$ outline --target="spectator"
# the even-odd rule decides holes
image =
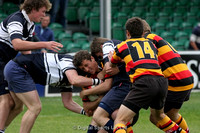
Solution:
[[[51,17],[51,21],[49,22],[53,23],[56,22],[61,24],[63,27],[64,28],[66,28],[66,22],[65,11],[67,7],[68,0],[50,0],[51,4],[52,2],[52,7],[50,11]]]
[[[42,18],[41,23],[40,25],[36,25],[35,32],[34,31],[35,35],[34,37],[40,39],[37,41],[53,41],[55,40],[53,31],[48,27],[50,22],[50,14],[46,14],[46,16]],[[42,49],[39,51],[43,52],[47,52],[47,51],[46,49]],[[54,52],[50,50],[49,52]],[[38,40],[33,40],[36,41]]]
[[[46,16],[42,18],[41,23],[40,25],[36,25],[35,31],[36,35],[39,39],[41,41],[53,41],[55,40],[53,31],[48,27],[50,22],[50,15],[48,14],[46,14]]]
[[[197,23],[199,24],[195,27],[194,28],[192,31],[192,33],[190,37],[190,41],[189,50],[199,50],[200,48],[200,23]]]

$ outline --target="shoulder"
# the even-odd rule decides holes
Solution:
[[[8,18],[8,22],[13,22],[14,21],[19,22],[23,24],[24,24],[25,20],[26,21],[23,15],[20,11],[18,11],[10,15],[9,20]]]
[[[41,26],[39,25],[35,25],[35,30],[37,30],[41,29]]]

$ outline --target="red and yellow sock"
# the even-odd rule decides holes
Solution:
[[[129,133],[133,133],[133,129],[131,123],[129,121],[126,125],[127,131],[125,132]]]
[[[157,127],[166,132],[167,133],[173,133],[174,131],[178,131],[178,133],[188,133],[186,131],[181,128],[167,116],[164,117],[164,118],[157,123]]]
[[[117,124],[116,124],[114,128],[113,133],[126,133],[126,126],[123,124],[119,123]]]
[[[176,123],[177,124],[184,130],[188,132],[189,132],[189,129],[187,124],[184,118],[179,114],[179,118],[175,121]]]

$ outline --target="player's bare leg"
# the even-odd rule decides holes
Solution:
[[[14,102],[13,102],[12,98],[9,93],[7,94],[1,95],[0,98],[0,130],[4,130],[5,128],[7,119],[9,115],[10,111],[13,107],[14,106]]]
[[[8,127],[15,117],[23,111],[23,104],[20,99],[19,100],[17,96],[16,98],[16,94],[15,96],[13,92],[10,92],[10,93],[12,97],[12,99],[14,99],[13,103],[15,101],[17,101],[17,104],[14,104],[14,106],[11,110],[8,117],[6,122],[5,127]]]
[[[31,91],[23,93],[15,93],[16,96],[26,105],[28,109],[27,110],[23,116],[21,123],[20,132],[21,133],[30,133],[31,130],[33,126],[36,119],[40,112],[42,107],[41,104],[37,90],[32,90],[34,91]]]
[[[175,122],[183,129],[189,133],[189,128],[185,120],[179,113],[179,110],[181,109],[172,109],[170,110],[166,113],[169,118]]]
[[[152,123],[165,132],[172,133],[176,131],[178,131],[180,133],[188,133],[180,127],[174,122],[166,115],[164,114],[164,110],[162,109],[159,110],[155,109],[151,109],[151,112],[150,119]]]
[[[119,133],[117,132],[126,133],[126,125],[130,120],[131,122],[131,119],[137,114],[125,106],[123,105],[121,105],[118,111],[117,116],[114,123],[114,133]]]

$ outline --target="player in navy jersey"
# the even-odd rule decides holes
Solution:
[[[95,59],[89,52],[85,50],[80,50],[82,51],[77,52],[74,57],[73,62],[75,66],[83,71],[92,75],[97,74],[102,71],[102,65],[100,65],[101,63],[95,60]],[[110,75],[105,75],[104,82],[97,86],[96,86],[91,89],[89,89],[81,91],[80,96],[82,98],[84,98],[90,95],[96,94],[101,95],[103,95],[109,91],[111,87],[113,79]],[[88,133],[92,133],[99,132],[97,131],[101,128],[98,128],[98,124],[92,119],[92,121],[88,128]]]
[[[7,127],[15,116],[14,114],[18,114],[22,110],[20,108],[15,110],[11,109],[14,108],[14,103],[7,89],[7,83],[4,79],[3,72],[3,70],[7,62],[15,57],[18,53],[19,50],[23,54],[30,54],[31,52],[30,50],[45,48],[55,51],[58,51],[60,46],[62,48],[62,44],[53,41],[47,42],[32,42],[30,41],[33,35],[33,34],[35,27],[34,22],[40,22],[41,18],[45,16],[45,12],[48,11],[51,7],[51,3],[47,0],[25,0],[23,4],[21,4],[20,9],[20,10],[10,15],[6,18],[0,23],[0,78],[0,122],[0,132],[4,132],[3,130]],[[9,115],[10,112],[12,112],[12,115]]]
[[[141,18],[134,17],[127,20],[125,27],[126,27],[126,34],[127,40],[117,45],[113,54],[113,56],[110,52],[109,58],[112,64],[110,65],[112,66],[123,61],[126,63],[126,72],[128,73],[131,83],[132,81],[131,89],[127,96],[124,100],[122,105],[120,107],[116,117],[115,122],[114,133],[126,133],[126,128],[125,124],[140,111],[141,108],[148,109],[149,106],[151,113],[150,118],[152,117],[151,122],[159,128],[164,131],[168,133],[172,133],[176,132],[183,133],[187,132],[181,128],[167,116],[164,113],[164,108],[163,110],[165,100],[167,93],[167,89],[168,83],[163,74],[159,65],[157,57],[157,50],[153,43],[147,39],[142,37],[143,33],[143,23]]]
[[[122,102],[126,95],[128,94],[129,90],[129,84],[130,86],[129,78],[125,71],[125,67],[123,63],[121,64],[120,64],[118,68],[112,71],[109,73],[116,76],[113,76],[113,82],[109,84],[111,84],[112,85],[110,91],[104,96],[99,105],[99,106],[95,112],[93,117],[97,124],[101,126],[101,127],[105,127],[105,130],[109,132],[113,132],[113,120],[109,118],[111,118],[112,114],[115,114]],[[97,37],[95,38],[94,38],[91,44],[91,52],[93,57],[96,57],[97,60],[102,60],[105,68],[106,66],[108,61],[109,61],[107,56],[111,50],[112,51],[113,51],[115,46],[122,41],[116,40],[110,40],[106,38]],[[87,92],[87,94],[91,94],[92,90],[84,90],[83,92]],[[105,73],[104,71],[105,69],[101,72]],[[103,76],[104,78],[104,74],[102,74]],[[91,92],[89,93],[88,91],[89,91]]]
[[[189,100],[190,94],[193,87],[193,83],[194,83],[192,74],[189,70],[186,64],[178,53],[170,44],[159,36],[151,33],[151,29],[148,23],[144,20],[143,19],[144,31],[144,37],[151,40],[154,43],[158,50],[158,60],[162,70],[166,78],[168,78],[169,85],[168,86],[168,92],[164,108],[164,112],[174,121],[182,128],[189,133],[189,129],[187,124],[185,120],[181,115],[179,112],[183,103]]]
[[[34,53],[36,54],[22,55],[18,56],[12,60],[9,61],[5,67],[4,72],[5,79],[7,80],[10,93],[17,107],[21,107],[24,103],[28,109],[25,113],[22,119],[21,125],[20,132],[30,132],[31,129],[35,121],[41,110],[41,105],[39,97],[36,89],[35,84],[48,85],[52,85],[58,87],[66,88],[66,92],[71,92],[71,85],[80,86],[88,86],[98,84],[100,83],[100,80],[96,78],[97,79],[88,78],[78,75],[75,67],[72,62],[72,57],[69,55],[65,55],[49,53]],[[63,101],[68,102],[68,109],[77,113],[80,113],[82,109],[78,104],[73,101],[64,101],[67,99],[63,99]],[[67,98],[68,93],[62,92],[62,96]]]

